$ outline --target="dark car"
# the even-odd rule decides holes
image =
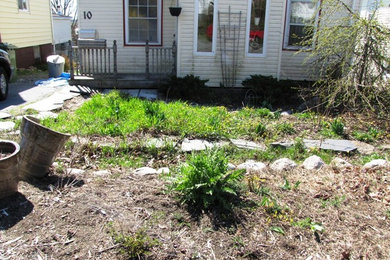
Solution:
[[[8,85],[11,78],[12,72],[11,66],[11,62],[8,54],[5,50],[1,49],[0,50],[0,100],[4,100],[7,98],[8,92]]]

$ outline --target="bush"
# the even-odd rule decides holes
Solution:
[[[202,80],[197,76],[191,75],[187,75],[184,77],[179,77],[173,76],[169,79],[167,83],[162,86],[163,91],[167,93],[167,97],[176,98],[186,100],[192,100],[196,101],[200,99],[203,95],[207,93],[206,84],[207,80]]]
[[[187,164],[180,168],[180,176],[173,182],[173,189],[179,192],[179,196],[182,202],[198,209],[205,209],[207,210],[214,207],[222,207],[222,209],[230,209],[232,205],[233,199],[240,195],[241,187],[241,180],[243,176],[243,171],[232,171],[228,172],[228,160],[223,151],[221,150],[208,150],[199,154],[193,154],[190,158]]]
[[[306,86],[312,84],[307,81],[303,81],[281,80],[279,81],[271,76],[251,75],[250,78],[244,80],[241,84],[245,87],[253,89],[256,93],[258,97],[257,103],[260,105],[261,104],[269,103],[273,106],[278,105],[292,104],[299,101],[298,92],[298,88],[302,85]]]

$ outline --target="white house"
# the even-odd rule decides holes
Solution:
[[[193,74],[203,79],[209,79],[208,86],[240,86],[243,80],[253,74],[270,75],[282,79],[294,79],[299,80],[311,78],[311,70],[302,64],[304,59],[304,53],[296,54],[298,41],[297,36],[303,36],[305,23],[314,15],[318,7],[310,0],[177,0],[115,0],[79,0],[79,24],[80,30],[95,30],[98,38],[107,40],[107,45],[111,46],[114,40],[117,42],[117,66],[118,73],[141,73],[145,72],[146,61],[145,56],[145,44],[148,39],[150,47],[171,47],[175,39],[177,46],[177,76],[184,76],[188,74]],[[172,16],[168,7],[172,6],[178,6],[182,8],[179,17]],[[363,0],[349,0],[348,4],[355,10],[359,10]]]

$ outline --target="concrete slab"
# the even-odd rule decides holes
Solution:
[[[261,144],[250,141],[239,139],[230,139],[230,140],[236,147],[244,149],[255,150],[266,150],[266,146],[263,144]]]
[[[317,148],[325,150],[330,150],[338,152],[345,152],[347,153],[352,152],[357,150],[357,148],[351,141],[347,140],[326,139],[324,140],[316,140],[304,139],[303,141],[306,148]]]

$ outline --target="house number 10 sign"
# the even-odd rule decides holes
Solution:
[[[86,19],[90,20],[92,17],[92,12],[90,11],[85,11],[83,12],[84,18],[85,19]]]

